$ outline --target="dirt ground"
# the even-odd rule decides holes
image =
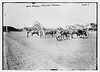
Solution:
[[[54,38],[39,38],[38,36],[34,35],[33,37],[31,36],[28,38],[26,38],[26,34],[22,32],[10,32],[12,33],[8,33],[4,34],[4,48],[3,46],[4,52],[3,50],[4,54],[4,70],[49,70],[53,69],[60,70],[95,70],[96,68],[96,32],[90,32],[89,34],[89,38],[87,39],[76,38],[68,40],[60,41],[58,41]]]

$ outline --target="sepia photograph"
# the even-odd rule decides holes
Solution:
[[[52,71],[61,71],[63,70],[72,71],[76,70],[81,71],[94,71],[98,70],[98,2],[2,2],[2,70],[28,70],[32,71],[37,70],[43,71],[41,70]]]

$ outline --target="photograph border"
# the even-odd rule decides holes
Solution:
[[[4,36],[3,32],[4,18],[4,8],[3,4],[6,3],[33,3],[31,4],[38,3],[96,3],[96,22],[97,26],[96,37],[96,70],[98,70],[98,64],[99,66],[98,61],[98,25],[99,27],[98,22],[98,2],[89,2],[91,1],[86,2],[82,1],[84,2],[37,2],[33,1],[35,2],[2,2],[2,70],[4,70]]]

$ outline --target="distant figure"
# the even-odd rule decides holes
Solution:
[[[43,38],[43,30],[40,30],[40,38]]]
[[[61,33],[60,32],[62,31],[58,30],[57,31],[55,37],[58,41],[61,41]]]
[[[29,36],[30,31],[27,31],[27,39]]]

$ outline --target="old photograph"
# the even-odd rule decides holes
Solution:
[[[98,70],[98,48],[97,44],[98,36],[98,9],[98,3],[96,2],[2,2],[2,51],[2,70],[41,70],[39,71],[46,70],[55,71],[66,70],[71,71],[75,70],[84,71],[82,70],[88,71],[92,70],[93,71]]]

